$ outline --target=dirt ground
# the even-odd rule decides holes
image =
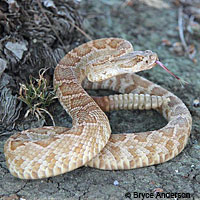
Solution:
[[[200,119],[200,107],[194,106],[194,102],[198,102],[200,97],[199,92],[200,91],[199,36],[193,34],[188,31],[185,37],[186,43],[193,48],[188,55],[184,55],[179,34],[178,18],[179,6],[184,5],[184,9],[190,6],[186,4],[180,4],[176,1],[149,0],[137,1],[104,0],[96,1],[89,0],[87,1],[81,1],[80,9],[84,16],[83,26],[85,32],[90,35],[93,39],[105,37],[121,37],[130,41],[136,50],[141,50],[150,49],[158,54],[160,59],[169,69],[189,83],[183,89],[176,80],[159,67],[139,74],[169,90],[178,96],[187,106],[191,113],[193,120],[193,124],[191,136],[185,149],[175,158],[165,163],[153,166],[131,170],[117,171],[104,171],[91,168],[83,167],[68,173],[59,176],[41,180],[21,180],[14,177],[10,174],[6,166],[3,151],[3,146],[9,135],[0,136],[0,199],[54,200],[73,199],[122,199],[141,199],[133,195],[136,193],[154,193],[157,191],[176,193],[190,193],[192,199],[200,199]],[[110,120],[113,133],[137,131],[136,132],[151,130],[160,128],[166,124],[166,121],[157,113],[153,111],[114,111],[107,114]],[[71,119],[66,116],[59,103],[55,103],[53,110],[54,115],[57,125],[67,126],[71,124]],[[107,91],[98,91],[94,94],[111,94]],[[29,127],[23,119],[19,124],[24,124],[24,127]],[[7,131],[6,133],[14,133],[16,130]],[[183,16],[185,22],[188,19]],[[188,198],[177,198],[180,199],[190,199]]]

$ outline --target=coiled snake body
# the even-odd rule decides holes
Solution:
[[[128,41],[117,38],[104,38],[86,43],[70,51],[59,63],[55,69],[54,76],[54,86],[58,87],[57,94],[60,102],[65,110],[69,113],[73,120],[71,129],[60,127],[54,127],[50,126],[27,130],[13,135],[5,142],[4,151],[7,165],[12,175],[22,179],[36,179],[59,175],[77,168],[84,165],[108,170],[129,169],[161,163],[173,158],[183,150],[190,134],[192,121],[190,113],[182,101],[177,97],[163,88],[133,73],[151,68],[155,66],[155,61],[158,60],[157,55],[149,50],[145,51],[133,51],[132,45]],[[107,111],[117,109],[155,109],[161,113],[168,121],[166,126],[158,130],[139,133],[110,135],[111,131],[108,119],[102,110]],[[83,87],[87,89],[110,89],[122,93],[130,93],[118,95],[92,98],[84,91]]]

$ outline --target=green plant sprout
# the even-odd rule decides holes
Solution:
[[[46,113],[50,118],[52,121],[54,127],[55,123],[52,115],[47,111],[47,107],[57,98],[56,96],[56,92],[57,88],[54,89],[48,85],[47,81],[44,77],[45,72],[49,69],[47,69],[41,68],[39,72],[39,78],[37,79],[31,76],[29,77],[30,81],[30,83],[26,84],[22,84],[20,83],[19,97],[18,98],[26,104],[27,104],[28,108],[24,116],[26,119],[30,113],[36,116],[38,120],[41,118],[45,120],[44,113]]]

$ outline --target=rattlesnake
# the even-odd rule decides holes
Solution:
[[[104,38],[85,43],[69,52],[59,63],[55,69],[54,76],[54,86],[58,88],[57,93],[59,100],[63,107],[73,119],[72,128],[56,127],[50,126],[22,131],[11,136],[5,143],[4,150],[7,166],[12,175],[22,179],[36,179],[54,176],[73,170],[84,165],[108,170],[129,169],[162,163],[174,157],[183,150],[185,146],[191,131],[192,119],[188,110],[182,101],[177,97],[163,88],[133,73],[154,67],[158,59],[157,55],[149,50],[145,51],[133,51],[132,45],[128,41],[117,38]],[[123,134],[115,134],[110,137],[111,131],[108,119],[103,111],[116,110],[119,109],[155,109],[160,112],[168,120],[168,124],[159,130],[145,132],[141,133]],[[121,94],[107,97],[94,97],[94,100],[87,94],[83,87],[87,89],[110,89],[122,93],[130,93],[128,94]]]

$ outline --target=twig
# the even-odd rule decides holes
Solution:
[[[45,17],[52,29],[59,41],[62,45],[64,47],[65,46],[58,34],[56,30],[54,29],[52,24],[45,12],[40,1],[41,0],[37,0],[38,6],[40,7],[41,11]]]
[[[80,28],[78,26],[71,22],[72,21],[67,20],[68,22],[80,32],[89,40],[92,40],[92,38]]]
[[[6,135],[11,135],[13,133],[7,132],[3,133],[0,133],[0,137]]]
[[[191,59],[192,59],[189,52],[189,49],[186,42],[184,37],[183,24],[183,8],[181,5],[178,10],[178,26],[180,39],[183,46],[185,50],[185,51],[189,57]]]

